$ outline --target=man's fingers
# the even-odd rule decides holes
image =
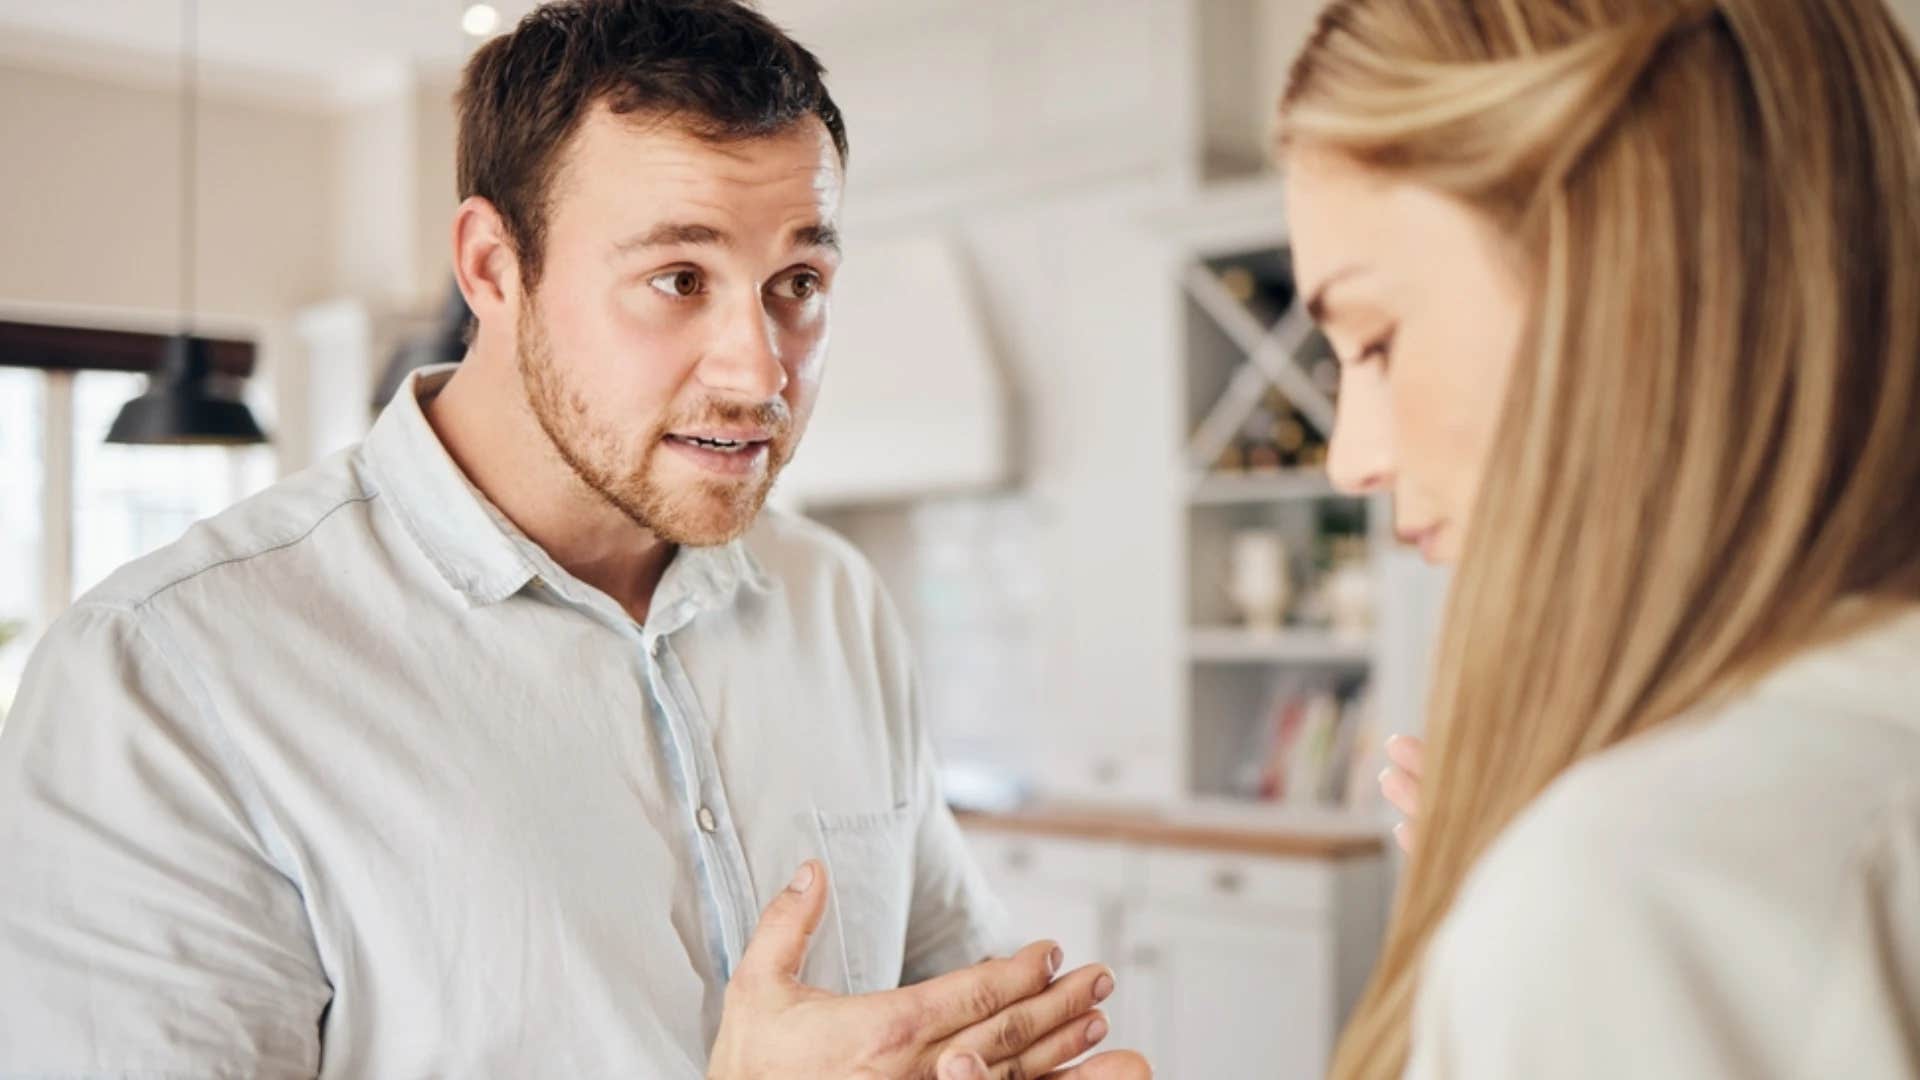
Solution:
[[[1133,1051],[1115,1051],[1097,1055],[1068,1069],[1049,1074],[1043,1080],[1151,1080],[1154,1071],[1144,1057]]]
[[[1133,1051],[1115,1051],[1097,1055],[1071,1068],[1047,1074],[1038,1080],[1152,1080],[1152,1068],[1143,1056]],[[936,1074],[938,1080],[992,1080],[993,1075],[977,1054],[950,1051],[942,1056]]]
[[[820,923],[825,907],[827,892],[824,870],[817,861],[809,860],[800,867],[792,881],[767,906],[743,954],[734,977],[751,976],[791,981],[797,979],[812,935]]]
[[[1074,1017],[1045,1035],[1017,1057],[990,1068],[990,1075],[997,1080],[1024,1080],[1045,1075],[1049,1071],[1086,1053],[1106,1038],[1110,1032],[1108,1020],[1102,1012],[1096,1010]]]
[[[937,1080],[990,1080],[990,1074],[984,1062],[977,1054],[950,1050],[942,1055],[937,1066],[936,1073]]]
[[[934,1040],[970,1027],[1047,988],[1060,964],[1059,946],[1048,940],[1028,945],[1009,958],[991,960],[937,977],[900,992],[911,994],[926,1035]]]
[[[1417,780],[1397,767],[1389,767],[1380,776],[1381,791],[1388,801],[1403,814],[1412,817],[1418,814],[1419,785]]]
[[[1093,1008],[1112,994],[1116,984],[1111,970],[1102,965],[1089,965],[1062,977],[1040,993],[1014,1003],[992,1017],[975,1024],[955,1036],[951,1045],[958,1050],[978,1052],[991,1066],[1016,1059],[1029,1066],[1023,1075],[1036,1076],[1084,1051],[1085,1046],[1037,1065],[1026,1058],[1028,1050],[1062,1027],[1077,1023],[1083,1029]]]
[[[1389,738],[1385,745],[1388,758],[1393,764],[1417,781],[1424,774],[1424,741],[1416,737],[1405,735],[1396,735]]]

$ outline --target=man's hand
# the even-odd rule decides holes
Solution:
[[[1144,1058],[1132,1051],[1115,1051],[1098,1055],[1065,1070],[1047,1074],[1035,1080],[1151,1080],[1152,1070]],[[1027,1080],[1024,1074],[990,1068],[977,1054],[950,1050],[940,1058],[938,1080]],[[881,1080],[881,1078],[856,1075],[855,1080]]]
[[[951,1049],[957,1058],[971,1053],[987,1068],[986,1077],[1019,1080],[1041,1076],[1092,1048],[1107,1034],[1106,1020],[1094,1007],[1115,988],[1110,970],[1093,964],[1056,979],[1061,953],[1051,942],[1035,942],[1010,958],[993,960],[907,988],[857,996],[839,996],[799,983],[798,976],[811,937],[824,911],[827,893],[824,871],[812,861],[803,865],[791,884],[769,904],[727,988],[722,1020],[709,1065],[709,1080],[843,1080],[850,1076],[906,1080],[935,1080],[940,1054]],[[1132,1080],[1143,1072],[1074,1071],[1065,1075],[1075,1080]]]
[[[1423,769],[1424,745],[1422,740],[1413,736],[1395,735],[1384,744],[1390,763],[1380,776],[1381,790],[1388,801],[1408,818],[1393,829],[1394,837],[1405,852],[1412,853],[1417,842],[1419,799],[1419,790]]]

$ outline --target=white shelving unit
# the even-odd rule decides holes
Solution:
[[[1265,631],[1210,627],[1190,629],[1189,634],[1189,659],[1197,664],[1288,664],[1358,668],[1370,668],[1374,658],[1373,639],[1350,640],[1322,632],[1295,630]]]
[[[1206,475],[1193,480],[1188,491],[1188,503],[1193,506],[1224,506],[1267,503],[1291,499],[1332,497],[1337,493],[1323,470],[1288,469],[1263,473],[1253,472],[1237,475]]]
[[[1187,205],[1155,222],[1171,240],[1172,286],[1180,294],[1183,320],[1174,346],[1184,393],[1177,450],[1186,481],[1178,495],[1187,585],[1185,600],[1186,795],[1197,805],[1243,810],[1262,820],[1294,822],[1310,818],[1330,828],[1384,830],[1384,813],[1315,804],[1264,803],[1243,794],[1239,777],[1279,686],[1291,679],[1350,689],[1392,664],[1377,633],[1337,635],[1323,628],[1291,624],[1270,631],[1245,628],[1229,600],[1223,579],[1231,535],[1245,528],[1273,529],[1285,537],[1295,565],[1296,590],[1301,590],[1327,518],[1342,517],[1365,536],[1373,577],[1377,627],[1386,597],[1379,565],[1390,544],[1390,511],[1384,501],[1341,495],[1319,467],[1221,473],[1212,467],[1271,389],[1277,389],[1321,440],[1331,436],[1335,404],[1296,359],[1308,345],[1314,330],[1297,297],[1267,323],[1225,285],[1215,266],[1221,260],[1285,251],[1286,232],[1283,194],[1278,180],[1270,177],[1208,187]]]

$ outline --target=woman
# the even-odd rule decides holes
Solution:
[[[1296,65],[1281,111],[1297,277],[1345,365],[1331,469],[1346,490],[1393,492],[1399,529],[1434,561],[1459,563],[1438,660],[1419,810],[1422,828],[1379,968],[1340,1045],[1338,1077],[1920,1076],[1920,190],[1920,84],[1913,55],[1880,0],[1335,0]],[[1390,795],[1412,790],[1405,771],[1388,777]]]
[[[1424,763],[1399,744],[1388,794],[1418,797],[1422,828],[1380,965],[1338,1049],[1338,1078],[1920,1077],[1920,190],[1920,84],[1913,55],[1879,0],[1334,0],[1295,67],[1281,112],[1297,278],[1344,363],[1332,473],[1349,492],[1391,491],[1401,532],[1435,561],[1458,564],[1437,666]]]

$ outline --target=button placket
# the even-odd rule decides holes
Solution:
[[[730,952],[736,957],[751,933],[758,911],[742,846],[727,807],[727,799],[712,746],[710,728],[700,710],[699,701],[674,650],[665,649],[655,664],[664,698],[671,701],[675,728],[685,741],[689,753],[687,772],[691,799],[695,799],[695,821],[701,826],[717,884],[716,895],[726,924],[732,929]],[[702,819],[702,810],[714,819],[714,828],[707,830]]]

